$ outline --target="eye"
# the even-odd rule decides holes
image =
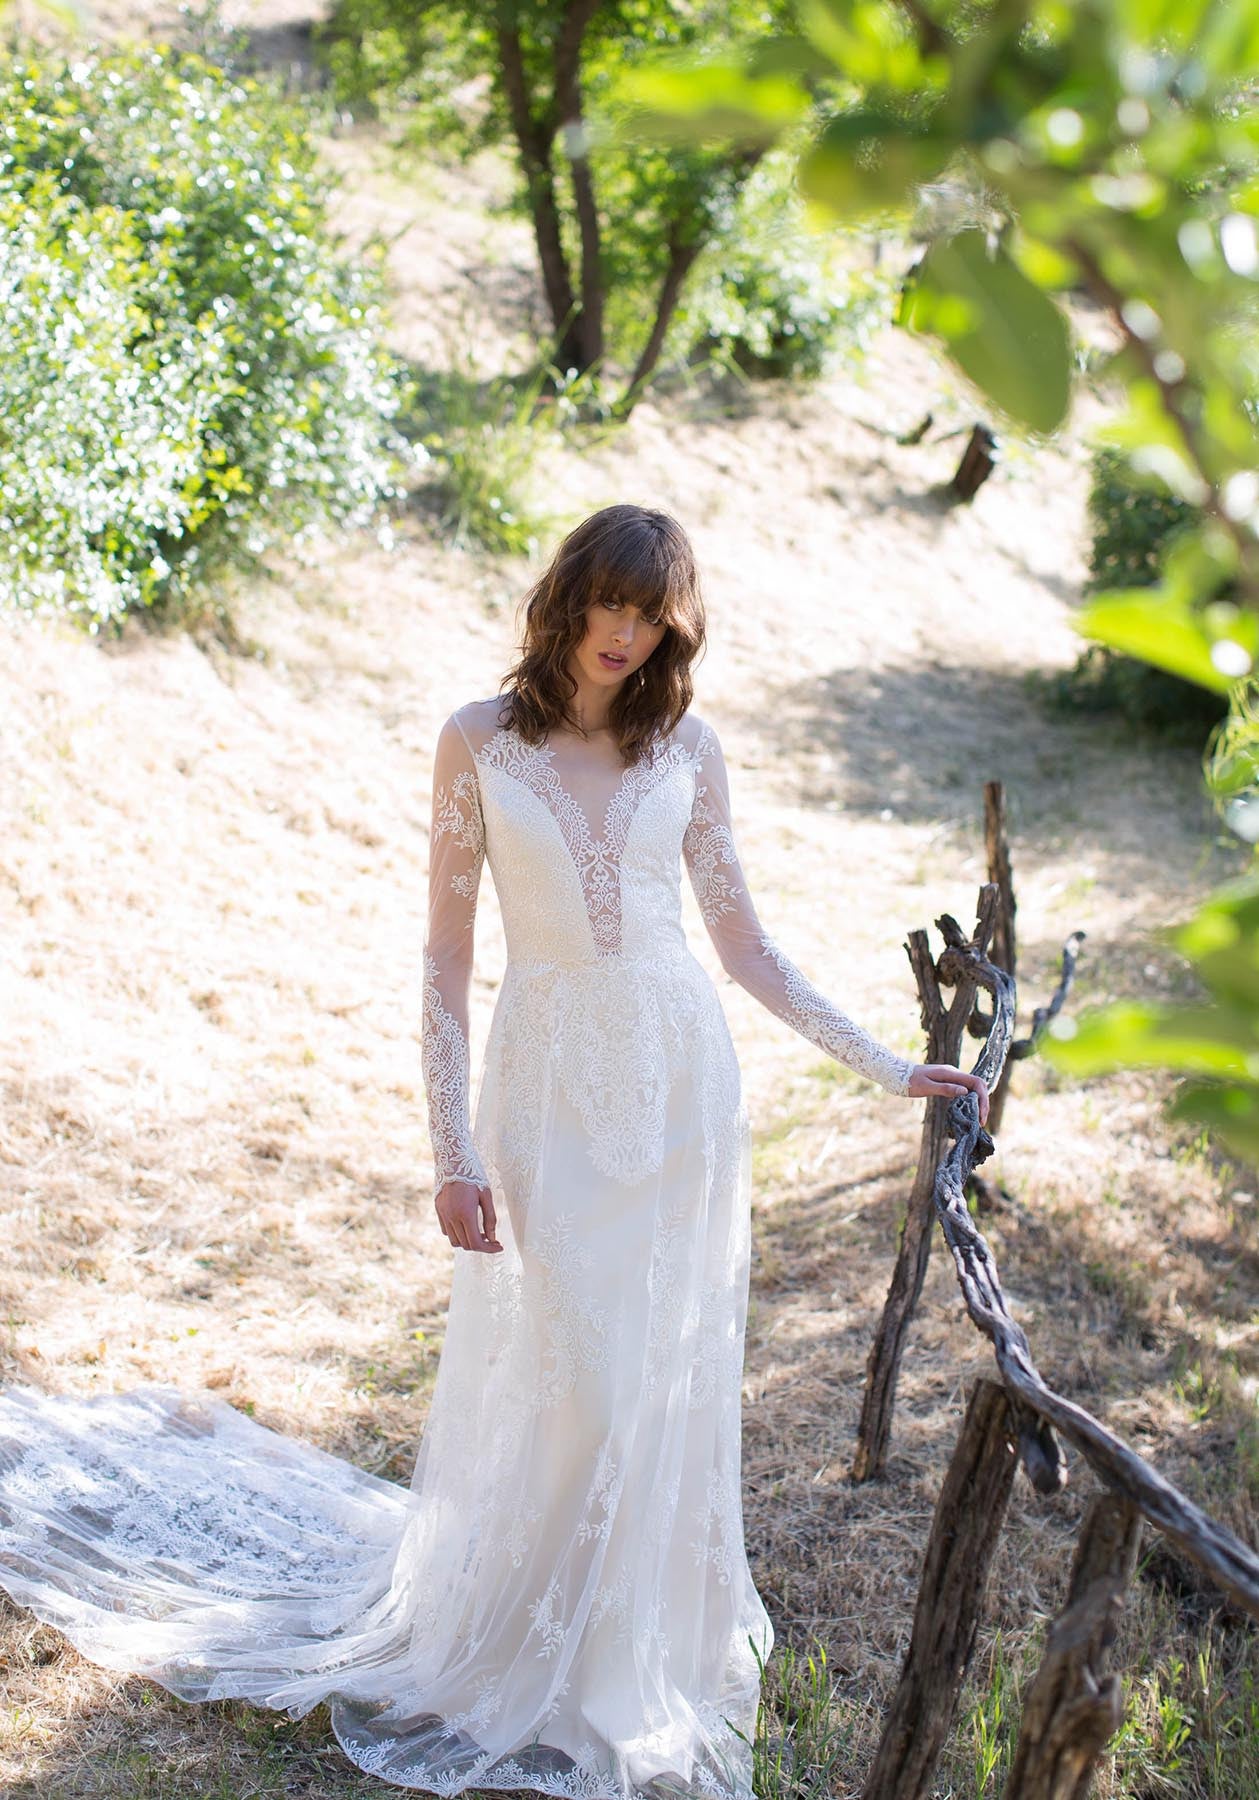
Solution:
[[[614,598],[605,598],[601,604],[611,610],[621,610],[622,606],[622,602]]]

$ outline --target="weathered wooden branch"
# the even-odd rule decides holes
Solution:
[[[851,1474],[855,1482],[875,1478],[884,1472],[893,1419],[899,1370],[909,1329],[923,1287],[936,1221],[934,1202],[935,1171],[947,1149],[948,1133],[945,1108],[932,1104],[925,1109],[917,1167],[898,1246],[896,1261],[879,1326],[868,1352],[864,1393]],[[946,1007],[937,981],[927,931],[911,932],[906,948],[918,989],[921,1020],[927,1044],[926,1060],[957,1064],[974,984],[954,996],[953,1006]]]
[[[1013,979],[1017,980],[1016,903],[1006,823],[1004,786],[998,780],[984,783],[985,840],[988,880],[998,887],[999,902],[990,955],[992,961]],[[1030,1036],[1012,1041],[996,1084],[990,1089],[987,1131],[995,1140],[999,1135],[1010,1083],[1012,1064],[1032,1054],[1045,1027],[1063,1006],[1073,980],[1079,946],[1086,934],[1077,930],[1070,935],[1063,950],[1063,966],[1059,984],[1048,1006],[1035,1009]],[[980,1213],[990,1213],[1012,1199],[993,1175],[972,1171],[967,1188]],[[969,1034],[978,1038],[986,1037],[993,1019],[977,1003],[967,1024]]]
[[[1033,1055],[1040,1037],[1048,1024],[1059,1012],[1070,990],[1078,959],[1078,951],[1087,934],[1078,929],[1070,933],[1062,947],[1062,970],[1057,988],[1047,1005],[1034,1009],[1031,1030],[1028,1037],[1016,1040],[1010,1047],[1010,1058],[1015,1061]]]
[[[1134,1572],[1143,1523],[1138,1509],[1122,1495],[1106,1492],[1092,1499],[1078,1541],[1066,1604],[1051,1626],[1042,1662],[1025,1700],[1020,1731],[1005,1791],[1006,1800],[1085,1800],[1097,1759],[1122,1720],[1122,1682],[1106,1666],[1125,1592]]]
[[[991,960],[1017,983],[1016,902],[1006,822],[1004,785],[997,780],[984,783],[984,831],[988,882],[997,885],[999,898],[990,951]],[[990,1095],[988,1130],[995,1140],[999,1131],[1009,1079],[1013,1044]],[[971,1030],[975,1030],[977,1019],[972,1015]],[[983,1035],[987,1035],[988,1022],[983,1021]]]
[[[909,1647],[876,1754],[863,1791],[863,1800],[919,1800],[927,1793],[946,1738],[972,1652],[989,1569],[999,1538],[1018,1461],[1009,1399],[1000,1385],[982,1377],[975,1386],[937,1503],[928,1541]]]
[[[934,422],[934,415],[929,410],[917,426],[913,427],[896,437],[897,444],[903,446],[912,446],[920,443]]]
[[[1025,1333],[1010,1314],[990,1248],[966,1207],[966,1184],[995,1148],[972,1092],[930,1108],[954,1142],[935,1164],[931,1199],[949,1244],[968,1314],[993,1345],[1003,1386],[981,1380],[974,1393],[937,1503],[905,1661],[862,1800],[925,1800],[946,1737],[972,1650],[982,1597],[1019,1459],[1038,1492],[1055,1493],[1067,1480],[1058,1432],[1082,1453],[1106,1489],[1090,1505],[1078,1542],[1066,1605],[1051,1627],[1043,1660],[1027,1697],[1005,1800],[1085,1800],[1095,1764],[1122,1716],[1120,1683],[1105,1667],[1123,1597],[1134,1568],[1144,1519],[1157,1527],[1240,1608],[1259,1619],[1259,1555],[1200,1509],[1082,1407],[1051,1390],[1036,1369]],[[924,931],[913,932],[906,945],[918,984],[929,1056],[959,1043],[963,1020],[974,1030],[978,989],[992,996],[985,1041],[976,1065],[992,1093],[1011,1053],[1015,1003],[1014,977],[988,954],[1002,916],[1010,927],[1005,949],[1013,963],[1013,909],[1003,904],[999,858],[992,879],[980,889],[976,929],[969,941],[948,913],[935,920],[946,947],[933,962]],[[903,1339],[925,1268],[930,1234],[912,1201],[892,1286],[869,1362],[855,1477],[881,1467]],[[1066,998],[1081,932],[1064,946],[1062,980],[1051,1004],[1036,1012],[1029,1048]],[[921,1167],[931,1167],[926,1151],[940,1136],[925,1123]],[[941,988],[956,988],[954,1006],[945,1009]]]

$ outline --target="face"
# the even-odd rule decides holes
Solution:
[[[583,674],[599,686],[616,687],[645,662],[665,635],[667,627],[664,623],[646,623],[636,606],[625,604],[610,596],[586,610],[586,634],[573,653]]]

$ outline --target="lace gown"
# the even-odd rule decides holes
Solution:
[[[355,1763],[388,1782],[452,1795],[473,1785],[625,1800],[681,1782],[690,1792],[749,1800],[760,1668],[774,1635],[746,1562],[740,1492],[740,1400],[749,1268],[749,1139],[737,1063],[716,989],[683,938],[679,866],[683,860],[724,969],[780,1019],[893,1094],[905,1094],[913,1064],[881,1047],[812,986],[761,928],[736,858],[723,757],[714,732],[692,713],[643,762],[624,769],[565,733],[535,748],[498,723],[497,700],[463,706],[442,726],[434,769],[428,937],[424,949],[422,1049],[437,1186],[454,1173],[492,1185],[502,1252],[456,1252],[446,1337],[410,1492],[252,1421],[213,1395],[156,1388],[90,1401],[12,1389],[0,1398],[0,1586],[103,1665],[144,1674],[191,1701],[237,1696],[298,1716],[327,1699],[338,1740]],[[509,951],[472,1109],[467,1019],[475,908],[485,859],[497,888]]]

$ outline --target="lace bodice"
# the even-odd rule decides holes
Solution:
[[[583,970],[595,982],[628,964],[688,957],[680,903],[680,858],[685,863],[705,926],[727,974],[806,1039],[893,1094],[905,1095],[914,1064],[879,1044],[807,979],[760,923],[741,868],[733,833],[727,772],[716,732],[692,712],[639,763],[629,766],[574,734],[556,733],[535,747],[500,722],[498,700],[471,703],[450,714],[439,734],[434,765],[427,936],[423,954],[422,1058],[437,1188],[456,1175],[485,1185],[487,1177],[471,1131],[468,1013],[476,906],[482,867],[488,856],[502,912],[510,967]],[[634,1064],[626,1049],[626,1082],[635,1081]]]

